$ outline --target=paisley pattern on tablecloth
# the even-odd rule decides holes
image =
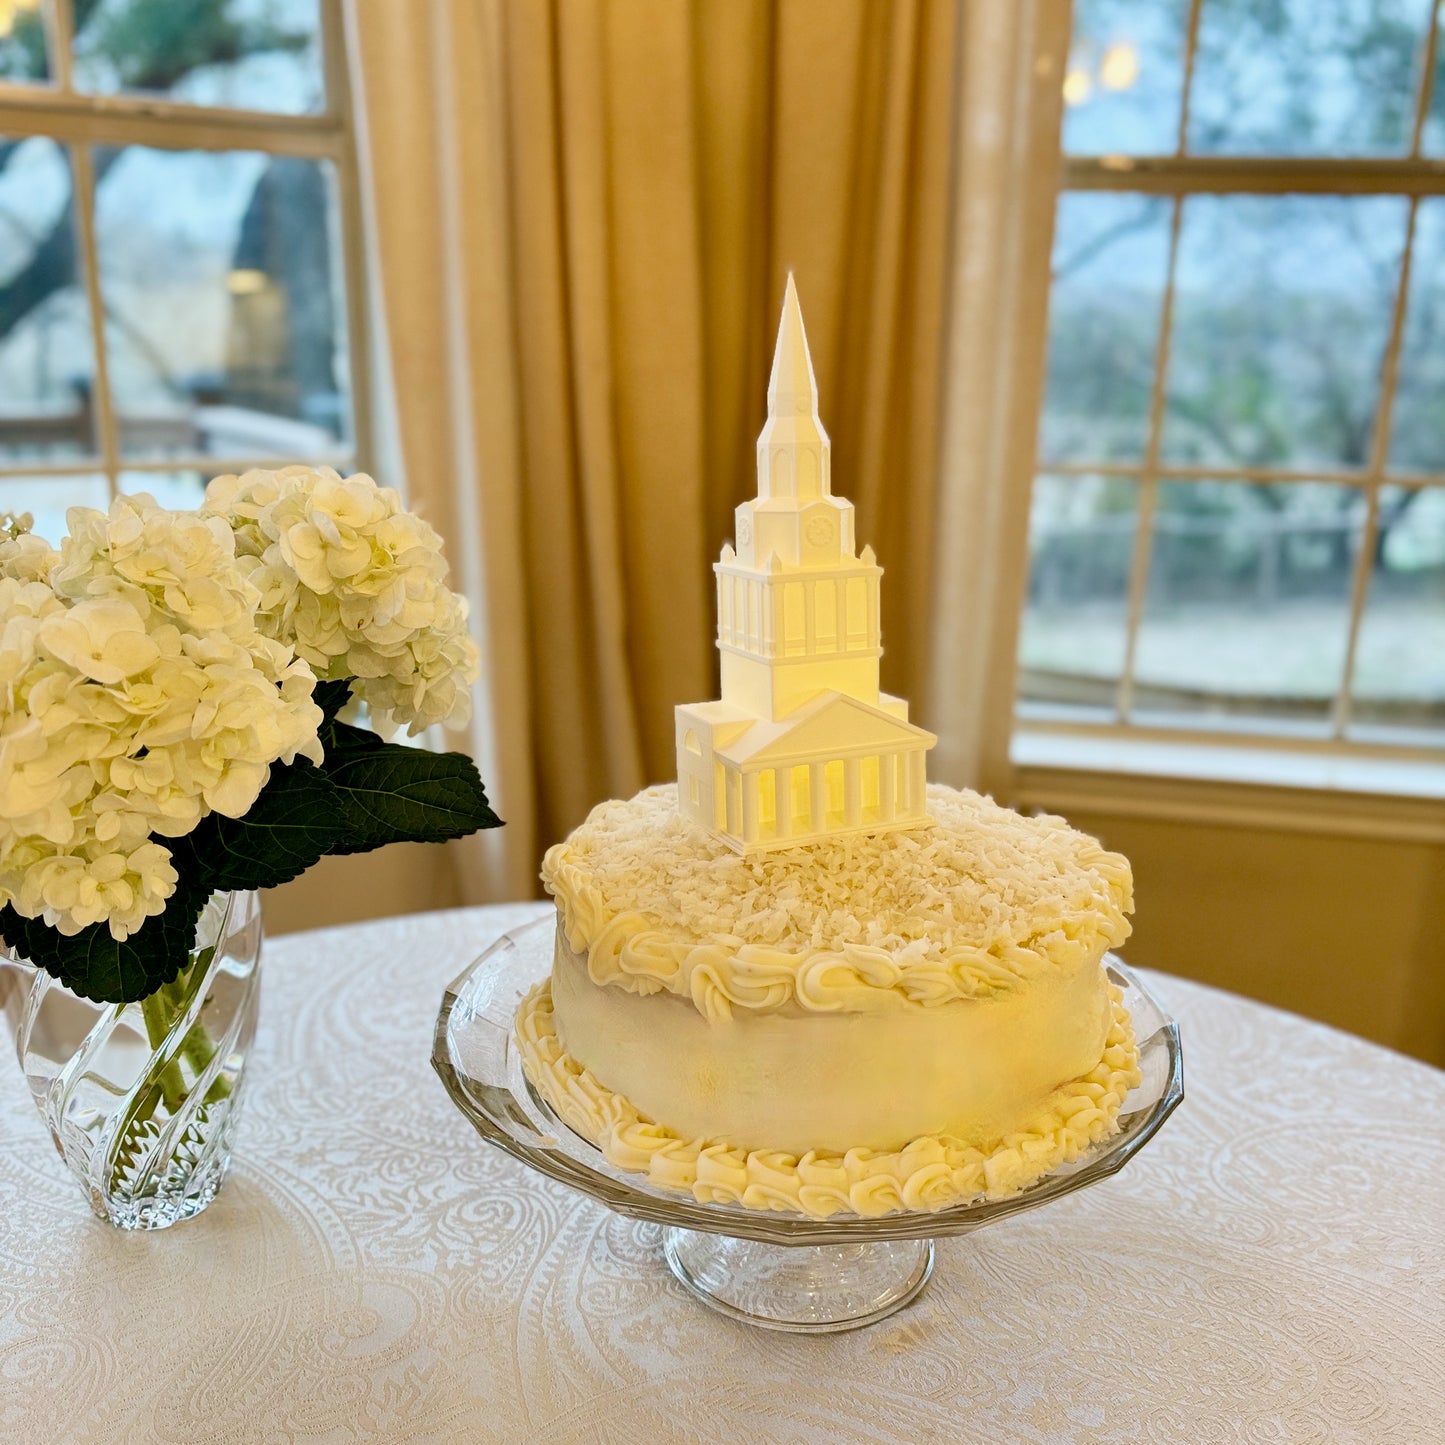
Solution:
[[[703,1310],[671,1280],[653,1227],[615,1216],[485,1147],[450,1103],[428,1062],[442,988],[502,930],[546,910],[517,904],[288,937],[267,943],[261,1026],[231,1180],[201,1218],[160,1235],[121,1235],[91,1217],[53,1151],[12,1063],[0,1072],[0,1439],[23,1441],[279,1442],[293,1440],[650,1442],[1145,1441],[1438,1442],[1445,1375],[1445,1075],[1325,1028],[1173,979],[1148,980],[1183,1022],[1188,1098],[1157,1139],[1115,1180],[967,1236],[939,1241],[936,1279],[917,1305],[865,1332],[818,1338],[759,1333]]]

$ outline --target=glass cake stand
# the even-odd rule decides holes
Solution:
[[[1105,963],[1134,1018],[1143,1081],[1125,1100],[1118,1133],[1015,1196],[928,1212],[901,1212],[874,1218],[837,1216],[824,1220],[697,1201],[653,1187],[643,1176],[618,1169],[564,1123],[525,1079],[514,1040],[514,1016],[523,993],[550,974],[555,925],[547,916],[503,935],[448,987],[436,1022],[432,1061],[454,1102],[483,1138],[541,1173],[576,1189],[623,1215],[663,1225],[664,1256],[677,1279],[700,1301],[733,1318],[766,1328],[798,1332],[829,1332],[869,1325],[899,1310],[923,1291],[933,1271],[935,1238],[963,1233],[1043,1205],[1115,1174],[1155,1134],[1183,1098],[1182,1055],[1178,1026],[1126,966],[1110,954]]]

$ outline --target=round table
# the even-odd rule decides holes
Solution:
[[[707,1311],[675,1284],[658,1250],[658,1229],[616,1216],[485,1147],[448,1100],[428,1058],[443,986],[503,930],[537,915],[540,904],[520,904],[409,917],[269,940],[260,1035],[232,1174],[218,1201],[199,1219],[159,1234],[122,1235],[92,1217],[52,1148],[12,1061],[0,1071],[0,1439],[51,1441],[673,1441],[1219,1441],[1440,1442],[1445,1427],[1445,1074],[1316,1024],[1178,979],[1147,976],[1182,1022],[1188,1097],[1159,1137],[1114,1180],[977,1233],[940,1241],[935,1282],[915,1305],[872,1329],[820,1338],[761,1333]]]

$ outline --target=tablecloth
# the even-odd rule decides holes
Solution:
[[[537,914],[534,903],[410,917],[268,940],[260,1031],[232,1177],[204,1216],[161,1234],[124,1235],[93,1218],[54,1153],[9,1054],[0,1058],[0,1434],[13,1441],[526,1441],[649,1442],[1148,1441],[1432,1442],[1445,1438],[1445,1074],[1321,1026],[1172,977],[1145,976],[1182,1022],[1188,1098],[1157,1139],[1114,1180],[968,1236],[940,1241],[935,1281],[916,1304],[874,1328],[824,1338],[763,1333],[708,1312],[675,1284],[659,1254],[658,1229],[611,1214],[484,1146],[449,1102],[428,1061],[442,988],[501,931]]]

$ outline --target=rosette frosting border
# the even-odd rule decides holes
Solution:
[[[568,946],[587,958],[589,976],[596,985],[619,987],[641,995],[665,991],[688,999],[710,1021],[728,1020],[736,1008],[765,1013],[794,1003],[808,1010],[830,1012],[868,1011],[878,1006],[880,992],[908,1005],[928,1007],[993,995],[1018,986],[1047,968],[1070,968],[1120,945],[1130,934],[1127,912],[1132,908],[1132,874],[1127,860],[1055,819],[1023,819],[969,793],[931,785],[930,806],[987,806],[996,829],[1054,824],[1073,837],[1075,861],[1093,875],[1088,901],[1068,909],[1054,902],[1031,918],[1021,936],[996,937],[977,945],[899,951],[852,942],[833,948],[792,949],[745,942],[715,933],[699,938],[638,909],[614,909],[588,867],[579,862],[573,836],[547,850],[541,875],[546,888],[555,898]],[[667,809],[676,790],[666,785],[648,789],[628,802],[599,804],[583,828],[628,810]],[[677,857],[660,845],[655,850],[657,868],[675,867]]]
[[[747,1150],[721,1140],[687,1139],[642,1114],[626,1097],[608,1088],[565,1049],[555,1027],[549,979],[534,986],[519,1003],[516,1019],[516,1041],[524,1074],[561,1119],[619,1169],[645,1175],[651,1185],[705,1203],[730,1204],[763,1211],[791,1212],[821,1220],[846,1211],[869,1218],[902,1211],[933,1212],[982,1199],[996,1200],[1014,1195],[1118,1131],[1118,1117],[1127,1093],[1141,1082],[1134,1029],[1120,989],[1110,985],[1112,1020],[1101,1060],[1091,1071],[1061,1086],[1028,1125],[981,1150],[946,1135],[923,1136],[894,1152],[852,1149],[841,1155],[812,1150],[801,1157],[779,1151]]]

